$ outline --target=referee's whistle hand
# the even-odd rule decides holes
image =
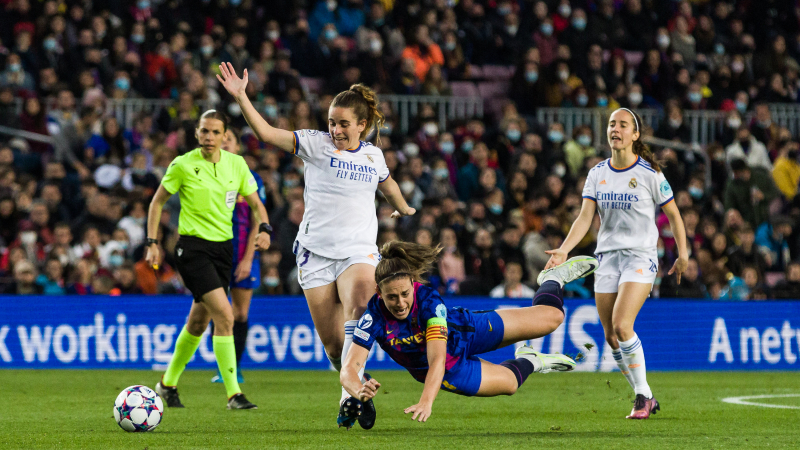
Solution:
[[[157,268],[160,263],[160,252],[158,246],[154,245],[149,245],[147,249],[145,260],[149,266],[155,268],[157,271]]]
[[[269,234],[265,232],[261,232],[257,234],[255,242],[256,249],[260,251],[264,251],[268,249],[271,243],[271,239]]]

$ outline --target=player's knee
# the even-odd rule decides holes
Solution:
[[[565,317],[564,312],[556,308],[548,308],[547,322],[550,328],[550,332],[555,331],[563,322]]]
[[[234,307],[233,310],[233,320],[237,322],[247,322],[248,320],[248,312],[246,309]]]
[[[329,359],[330,360],[334,360],[341,359],[342,353],[342,347],[333,345],[325,345],[325,351]]]
[[[615,321],[612,323],[614,334],[617,340],[625,340],[628,335],[632,334],[633,326],[632,322],[623,321]]]
[[[198,319],[190,317],[187,321],[186,326],[187,330],[191,335],[196,336],[201,336],[205,331],[208,326],[208,321]]]

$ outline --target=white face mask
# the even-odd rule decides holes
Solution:
[[[410,157],[416,157],[419,153],[419,147],[417,144],[413,143],[407,143],[406,145],[405,143],[403,150],[406,155]]]
[[[727,124],[730,128],[734,129],[738,129],[739,128],[741,124],[741,120],[740,119],[736,117],[732,117],[727,120]]]
[[[400,187],[401,191],[404,195],[408,195],[410,194],[414,191],[415,187],[415,183],[412,181],[408,180],[400,182]]]
[[[439,133],[438,132],[438,127],[435,123],[431,122],[429,122],[424,125],[423,129],[426,135],[430,136],[434,136]]]
[[[657,38],[657,43],[660,48],[665,49],[669,46],[670,42],[670,37],[667,35],[659,35]]]
[[[553,174],[561,178],[566,174],[566,167],[562,164],[555,164],[553,168]]]
[[[642,103],[643,97],[641,93],[637,92],[631,92],[629,95],[629,100],[632,105],[636,106]]]
[[[272,31],[268,31],[267,34],[268,39],[272,41],[276,41],[280,36],[280,32],[276,30],[270,30]]]
[[[228,113],[232,116],[237,117],[241,115],[241,108],[238,103],[234,102],[228,105]]]
[[[20,232],[20,240],[22,244],[27,246],[35,244],[37,240],[37,233],[32,231],[28,231],[24,232]]]

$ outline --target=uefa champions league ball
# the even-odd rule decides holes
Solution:
[[[162,414],[164,409],[162,400],[158,394],[153,390],[145,386],[135,385],[124,389],[116,398],[113,411],[115,420],[120,427],[126,431],[131,432],[142,432],[151,431],[157,427],[161,420]]]

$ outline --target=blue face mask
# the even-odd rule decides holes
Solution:
[[[135,35],[131,35],[131,41],[137,44],[140,44],[144,42],[145,40],[145,36],[140,34],[133,34]]]
[[[446,42],[445,44],[445,48],[447,51],[451,51],[455,50],[456,46],[457,46],[456,42]]]
[[[43,46],[46,50],[51,51],[55,50],[56,49],[58,44],[57,43],[56,39],[52,38],[48,38],[43,41]]]
[[[719,55],[723,55],[725,52],[725,48],[723,44],[719,43],[717,43],[714,48],[716,53]]]
[[[277,117],[278,113],[278,109],[276,105],[269,104],[264,107],[264,111],[267,116],[272,118]]]
[[[474,146],[474,144],[472,141],[468,140],[463,142],[461,148],[465,153],[470,153]]]
[[[229,0],[231,5],[233,6],[237,6],[241,4],[242,0]]]
[[[527,82],[531,83],[535,83],[538,79],[539,75],[537,71],[526,71],[525,76]]]
[[[126,78],[117,78],[115,81],[115,87],[121,90],[122,90],[126,91],[130,89],[130,81]]]
[[[550,23],[545,23],[541,25],[540,30],[545,36],[551,36],[553,32],[553,27]]]
[[[12,72],[20,72],[22,68],[21,64],[19,63],[11,63],[13,64],[9,64],[8,69]]]
[[[503,206],[498,204],[491,204],[490,206],[489,204],[489,209],[492,214],[497,215],[501,214],[503,211]]]
[[[584,107],[588,105],[588,96],[583,94],[579,95],[578,95],[576,99],[576,104],[577,102],[578,106]]]
[[[700,103],[702,99],[702,94],[699,92],[692,92],[688,94],[689,101],[696,104],[696,103]]]
[[[574,28],[578,29],[579,31],[583,31],[586,27],[587,23],[586,19],[582,18],[576,18],[572,20],[572,24]]]
[[[207,57],[213,54],[214,50],[214,47],[210,45],[206,45],[208,46],[202,46],[201,49],[200,48],[202,54]]]
[[[688,188],[688,191],[690,195],[693,199],[698,200],[702,199],[704,193],[702,189],[694,186]]]
[[[326,29],[324,33],[325,38],[330,41],[330,40],[334,40],[338,35],[337,31],[333,29]]]
[[[146,9],[150,7],[150,1],[148,0],[141,0],[137,2],[137,7],[138,5],[139,9]]]
[[[383,134],[387,135],[391,135],[391,134],[393,130],[393,125],[390,123],[386,123],[384,124],[384,128],[382,131]]]
[[[443,180],[447,179],[449,175],[449,170],[446,168],[439,168],[434,171],[434,176],[436,179]]]
[[[113,254],[109,256],[109,265],[113,267],[118,267],[122,265],[124,261],[124,257],[121,255],[117,254]]]
[[[741,113],[743,113],[747,111],[747,107],[748,105],[744,102],[740,101],[736,101],[735,103],[737,110]]]
[[[263,284],[267,287],[277,287],[280,283],[280,279],[277,277],[265,277],[263,280]]]
[[[587,147],[591,145],[591,137],[588,135],[578,135],[577,140],[578,144],[584,147]]]
[[[440,147],[441,151],[445,154],[451,154],[455,151],[455,146],[454,142],[450,141],[445,141],[440,143]]]
[[[597,99],[597,105],[600,107],[604,107],[608,106],[608,99],[603,97],[601,97]]]
[[[558,143],[562,142],[563,138],[564,137],[562,132],[558,130],[552,130],[548,132],[548,138],[551,142]]]
[[[521,131],[517,129],[510,129],[506,131],[506,136],[510,141],[514,142],[518,142],[521,136]]]

